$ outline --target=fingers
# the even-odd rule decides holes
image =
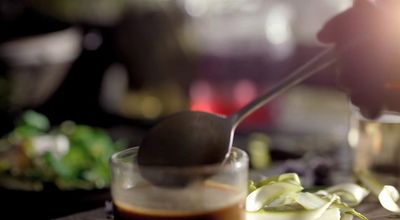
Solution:
[[[343,30],[352,15],[353,17],[351,10],[347,10],[347,11],[337,15],[327,22],[324,26],[317,34],[317,39],[323,43],[333,43],[338,41],[341,37],[340,35],[343,34]]]
[[[379,117],[384,109],[384,104],[381,97],[378,94],[381,92],[376,91],[376,93],[367,95],[366,94],[354,93],[350,96],[351,102],[358,107],[359,107],[361,114],[365,117],[371,119],[375,119]]]
[[[339,80],[341,85],[350,98],[353,104],[359,107],[361,112],[365,117],[373,119],[379,116],[384,107],[385,89],[383,85],[385,75],[384,75],[382,67],[383,66],[379,58],[379,53],[375,54],[371,54],[371,48],[366,47],[363,45],[357,45],[353,50],[347,51],[340,54],[340,65]]]
[[[317,39],[323,43],[336,43],[336,45],[341,46],[348,43],[352,39],[357,39],[357,36],[365,34],[367,28],[371,25],[368,18],[371,14],[375,13],[375,9],[374,4],[371,0],[356,0],[351,8],[337,15],[328,21],[324,26],[317,34]]]
[[[379,116],[384,109],[392,109],[400,112],[400,62],[398,62],[400,55],[400,28],[400,16],[398,13],[400,10],[400,0],[355,0],[352,7],[329,20],[317,35],[318,40],[324,43],[334,43],[339,54],[340,72],[339,78],[341,86],[343,87],[353,103],[360,108],[361,112],[365,117],[373,119]],[[384,86],[386,82],[398,82],[397,91],[390,90]],[[350,45],[350,49],[343,50],[342,48],[349,48]]]

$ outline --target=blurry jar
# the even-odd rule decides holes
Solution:
[[[400,114],[392,112],[384,112],[377,120],[369,120],[361,115],[358,109],[354,108],[352,112],[350,123],[350,129],[348,135],[348,140],[350,145],[353,149],[354,154],[353,159],[353,172],[368,172],[383,183],[398,186],[400,186],[400,162],[399,158],[400,154]]]

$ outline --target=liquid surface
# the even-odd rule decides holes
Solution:
[[[114,216],[116,220],[244,220],[244,216],[243,203],[237,203],[220,209],[201,212],[179,211],[170,211],[149,210],[138,208],[123,204],[115,203],[114,206]]]
[[[205,181],[207,182],[191,185],[185,188],[167,188],[159,187],[149,184],[139,184],[128,188],[122,189],[121,188],[112,190],[114,206],[114,214],[116,220],[173,220],[244,220],[244,200],[247,193],[244,189],[241,190],[235,187],[210,181]]]

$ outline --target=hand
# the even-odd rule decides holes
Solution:
[[[368,0],[355,0],[353,7],[336,16],[326,23],[322,29],[318,34],[318,39],[322,42],[335,44],[338,52],[340,65],[339,76],[340,83],[343,87],[353,103],[359,107],[364,116],[371,118],[376,118],[383,110],[387,110],[400,112],[400,0],[382,0],[373,2]],[[342,50],[340,49],[349,45],[352,45],[350,50]]]

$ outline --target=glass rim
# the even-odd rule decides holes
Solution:
[[[180,171],[178,172],[186,171],[184,172],[199,170],[209,170],[225,168],[234,166],[235,168],[239,168],[247,166],[248,160],[248,156],[245,151],[241,149],[236,147],[232,147],[229,155],[232,155],[232,153],[237,153],[236,158],[233,163],[218,163],[208,164],[196,166],[183,167],[171,166],[166,166],[150,165],[142,166],[143,169],[159,169],[171,171]],[[132,160],[128,161],[124,161],[123,158],[132,157],[138,150],[140,146],[134,146],[115,153],[110,157],[110,163],[112,167],[133,167],[139,165],[136,163],[132,163]]]

